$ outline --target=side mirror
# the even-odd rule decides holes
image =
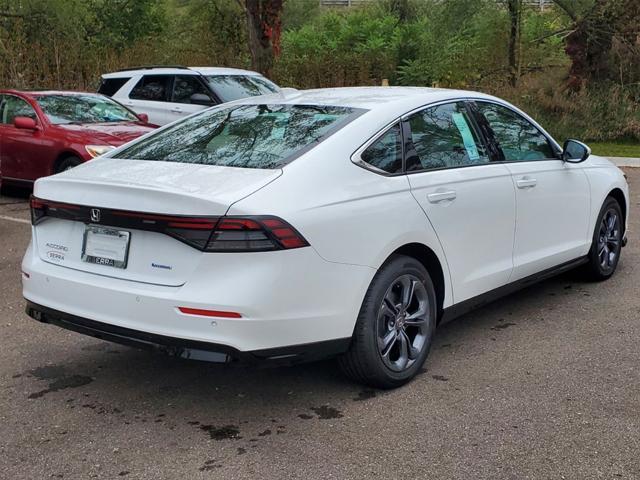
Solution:
[[[206,106],[210,106],[215,105],[213,101],[208,95],[200,93],[195,93],[190,96],[190,103],[192,104]]]
[[[149,118],[147,114],[143,113],[138,113],[140,114],[136,114],[138,119],[142,122],[144,123],[148,123],[149,122]]]
[[[585,161],[591,154],[591,149],[585,144],[577,140],[569,139],[564,144],[562,156],[563,161],[574,163],[579,163]]]
[[[39,130],[36,122],[33,118],[27,117],[23,117],[19,116],[14,118],[14,127],[19,129],[32,130]]]

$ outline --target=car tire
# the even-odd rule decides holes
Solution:
[[[592,245],[588,255],[588,262],[585,266],[586,273],[591,280],[598,281],[602,281],[609,278],[614,274],[618,264],[622,247],[624,223],[621,208],[617,200],[612,197],[607,197],[600,211],[593,235]]]
[[[369,287],[360,310],[349,350],[338,359],[342,371],[353,380],[373,387],[385,389],[396,388],[410,381],[421,369],[428,355],[435,329],[437,310],[435,290],[431,279],[425,267],[414,258],[402,255],[394,255],[378,270]]]
[[[63,159],[57,166],[55,173],[60,173],[73,168],[81,164],[82,160],[79,158],[74,156],[70,156]]]

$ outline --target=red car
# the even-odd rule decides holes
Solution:
[[[76,166],[140,136],[158,127],[148,123],[148,117],[143,114],[137,114],[111,99],[100,94],[56,91],[40,92],[24,92],[12,90],[0,90],[0,172],[2,183],[29,184],[41,177],[51,175]]]

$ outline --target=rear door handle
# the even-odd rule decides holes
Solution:
[[[528,177],[524,177],[516,181],[516,184],[519,189],[534,188],[537,184],[537,179]]]
[[[171,109],[171,112],[176,113],[181,113],[182,111],[183,110],[179,107],[175,107]]]
[[[439,203],[445,201],[452,201],[456,199],[456,191],[446,191],[444,192],[439,192],[428,194],[427,198],[430,203]]]

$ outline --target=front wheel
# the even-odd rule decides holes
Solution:
[[[339,363],[345,374],[356,381],[378,388],[395,388],[408,382],[417,374],[427,357],[431,344],[436,322],[436,297],[432,281],[425,267],[414,258],[401,255],[395,255],[381,267],[375,276],[366,294],[357,320],[352,342],[349,351],[339,358]]]
[[[589,261],[586,267],[588,275],[596,281],[605,280],[611,277],[616,270],[619,260],[622,246],[623,230],[624,221],[619,203],[615,198],[608,197],[605,201],[600,212],[594,233],[592,242],[592,246],[588,256]]]
[[[83,161],[79,158],[74,156],[69,156],[60,162],[56,169],[55,173],[60,173],[71,169],[81,164]]]

